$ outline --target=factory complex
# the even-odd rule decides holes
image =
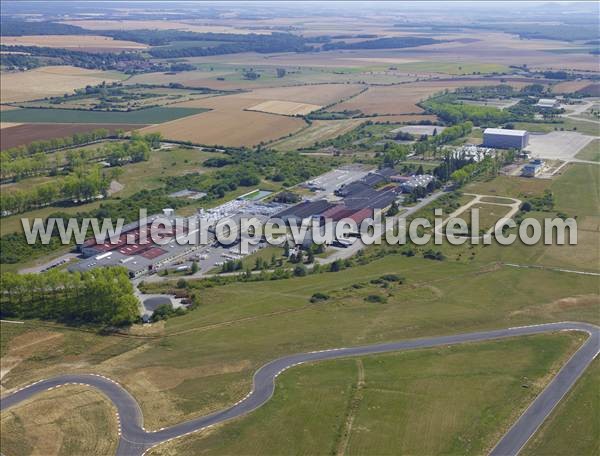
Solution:
[[[140,222],[131,223],[123,227],[117,239],[98,242],[94,237],[87,240],[77,248],[83,258],[68,268],[72,271],[85,272],[97,267],[110,266],[124,266],[132,279],[164,269],[188,269],[192,261],[197,261],[202,270],[208,270],[228,260],[240,258],[242,254],[236,244],[222,245],[217,240],[216,229],[219,222],[226,219],[234,222],[228,226],[238,226],[241,219],[254,219],[263,224],[270,220],[276,220],[286,224],[299,223],[307,219],[321,223],[328,221],[335,223],[343,219],[352,220],[359,226],[365,219],[373,218],[375,211],[388,209],[393,203],[401,203],[402,193],[410,193],[421,187],[423,194],[435,189],[435,178],[430,175],[403,176],[393,168],[370,170],[361,165],[350,165],[329,172],[299,186],[309,193],[301,202],[292,205],[279,202],[270,196],[270,192],[256,190],[214,208],[200,209],[193,216],[176,221],[173,209],[167,209]],[[174,223],[176,228],[160,231],[160,236],[150,236],[151,228],[167,223],[171,227]],[[199,226],[207,227],[207,236],[203,239],[198,236]],[[302,246],[307,247],[313,240],[308,238]],[[257,200],[254,195],[265,196]],[[201,240],[189,242],[191,238]]]

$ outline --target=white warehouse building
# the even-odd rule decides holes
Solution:
[[[506,149],[518,149],[520,150],[528,146],[529,134],[526,130],[517,130],[493,128],[488,128],[484,130],[483,139],[483,147]]]

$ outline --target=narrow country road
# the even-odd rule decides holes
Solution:
[[[274,393],[276,377],[288,368],[304,363],[356,356],[360,356],[473,342],[479,342],[560,331],[585,331],[589,337],[496,445],[490,454],[494,456],[516,455],[531,437],[577,380],[600,351],[600,328],[591,324],[572,322],[560,322],[488,331],[418,339],[356,347],[332,349],[292,355],[277,359],[266,364],[256,371],[253,381],[253,389],[247,396],[229,408],[154,432],[148,432],[144,429],[142,412],[136,400],[119,384],[105,377],[92,374],[72,374],[39,381],[16,391],[1,399],[0,410],[5,410],[22,402],[41,392],[70,384],[82,384],[95,387],[109,397],[118,410],[120,442],[117,451],[117,456],[140,456],[148,449],[160,443],[248,414],[268,401]]]

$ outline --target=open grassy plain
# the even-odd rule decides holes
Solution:
[[[506,215],[510,209],[508,206],[502,206],[493,204],[477,203],[459,215],[458,218],[463,219],[471,229],[472,223],[473,210],[477,210],[479,215],[479,227],[480,233],[486,232],[496,224],[496,222]]]
[[[600,136],[600,126],[596,123],[584,120],[579,120],[572,118],[562,118],[564,119],[557,122],[550,123],[515,122],[514,125],[516,129],[525,129],[532,132],[546,133],[563,129],[564,130],[576,131],[585,135]]]
[[[163,72],[143,73],[134,75],[125,82],[128,84],[149,84],[162,85],[172,83],[176,83],[181,84],[187,87],[209,87],[208,82],[218,77],[222,77],[233,72],[231,69],[219,68],[211,70],[208,67],[206,70],[202,69],[201,70],[180,72],[173,74],[168,74]]]
[[[58,96],[68,93],[72,93],[75,89],[82,88],[88,85],[98,85],[105,81],[109,82],[123,80],[127,76],[114,72],[103,72],[99,70],[92,70],[70,66],[48,66],[21,72],[0,72],[0,99],[2,103],[25,101],[52,96]]]
[[[595,139],[589,143],[586,147],[581,150],[576,154],[576,158],[583,160],[588,160],[598,162],[600,162],[600,139]]]
[[[390,255],[366,265],[350,268],[341,273],[324,273],[297,279],[251,283],[238,283],[200,291],[201,307],[184,317],[169,320],[157,339],[130,341],[137,348],[130,352],[124,345],[117,356],[95,360],[93,352],[99,348],[102,336],[93,348],[81,349],[79,355],[66,360],[56,348],[48,358],[32,357],[16,366],[5,376],[4,385],[11,388],[30,380],[65,371],[95,371],[114,377],[133,393],[143,408],[147,428],[161,427],[201,413],[208,413],[238,400],[248,392],[254,370],[268,360],[290,353],[402,339],[569,319],[598,322],[598,284],[595,277],[572,275],[566,281],[561,273],[542,270],[521,270],[489,264],[467,264]],[[368,282],[388,273],[400,274],[406,278],[405,284],[384,288]],[[328,293],[331,297],[327,302],[314,304],[308,302],[314,292]],[[388,301],[384,304],[368,302],[365,297],[379,293]],[[574,304],[566,306],[559,304],[561,299],[572,299]],[[530,283],[539,285],[534,291]]]
[[[492,195],[502,195],[525,199],[542,196],[545,189],[553,193],[554,208],[546,212],[529,212],[524,216],[537,218],[541,223],[544,218],[555,218],[559,212],[577,219],[577,245],[549,245],[539,244],[528,246],[518,241],[511,246],[503,246],[496,244],[478,249],[476,255],[479,261],[499,261],[524,265],[536,265],[546,267],[561,268],[594,272],[600,272],[600,266],[598,254],[600,250],[600,180],[597,165],[573,163],[562,175],[551,180],[541,179],[530,179],[522,184],[517,184],[525,178],[501,176],[487,182],[473,184],[467,187],[468,191]]]
[[[276,391],[272,400],[256,412],[210,431],[200,433],[162,445],[151,451],[151,455],[236,454],[288,454],[291,447],[299,454],[362,454],[374,452],[379,455],[410,454],[481,454],[490,449],[520,411],[525,408],[575,347],[577,336],[552,335],[497,342],[484,343],[320,363],[299,367],[286,372],[278,378]]]
[[[312,122],[310,126],[287,138],[271,143],[269,147],[279,150],[296,150],[312,146],[316,143],[337,137],[352,130],[365,121],[365,119],[344,119],[342,120],[317,120]]]
[[[402,63],[395,66],[399,71],[412,72],[420,74],[425,73],[438,73],[450,75],[486,74],[493,73],[510,73],[511,69],[507,66],[493,63],[446,62],[435,61],[424,61],[420,62]]]
[[[533,196],[538,196],[543,194],[544,190],[548,189],[552,185],[552,180],[540,179],[532,179],[523,177],[509,176],[505,176],[501,175],[491,180],[481,181],[476,181],[468,185],[464,190],[470,193],[489,195],[500,197],[509,197],[521,199]]]

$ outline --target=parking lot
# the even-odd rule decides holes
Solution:
[[[390,133],[402,132],[411,134],[415,136],[420,136],[425,135],[430,136],[434,134],[435,131],[437,135],[447,128],[443,126],[431,125],[411,125],[409,126],[404,126],[391,131]]]
[[[545,134],[530,134],[529,140],[529,144],[526,149],[530,153],[533,158],[554,159],[566,161],[573,160],[576,154],[590,142],[594,137],[571,131],[556,131]]]
[[[344,185],[360,179],[370,172],[372,168],[367,167],[360,165],[349,165],[324,174],[313,179],[305,184],[304,187],[316,189],[314,193],[309,199],[331,198],[335,190]]]

